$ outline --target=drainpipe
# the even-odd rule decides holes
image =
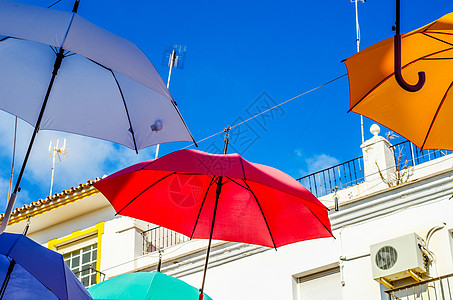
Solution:
[[[432,237],[434,233],[442,229],[447,225],[444,221],[441,225],[435,226],[430,229],[427,233],[425,240],[426,242],[426,246],[422,247],[421,246],[421,251],[426,254],[430,260],[431,258],[432,263],[435,267],[436,273],[436,277],[439,276],[438,265],[436,256],[433,251],[432,252],[429,248],[429,244]]]

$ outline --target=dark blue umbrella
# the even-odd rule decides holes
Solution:
[[[62,255],[42,246],[23,235],[8,233],[2,233],[0,237],[0,299],[25,299],[30,300],[45,299],[76,300],[93,299],[64,262]]]

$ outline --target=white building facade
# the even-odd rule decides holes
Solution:
[[[254,245],[217,241],[213,243],[204,291],[214,299],[262,299],[315,300],[368,299],[372,300],[391,299],[453,299],[453,255],[453,188],[453,155],[445,152],[418,152],[412,147],[411,157],[402,155],[401,150],[379,135],[379,127],[372,126],[373,137],[362,145],[363,157],[305,177],[300,181],[308,188],[330,209],[329,217],[335,237],[301,242],[281,247],[276,250]],[[122,273],[156,270],[161,256],[162,272],[179,278],[196,287],[200,287],[208,240],[190,240],[186,237],[149,223],[127,217],[117,216],[107,200],[89,182],[16,209],[6,231],[21,233],[28,219],[31,226],[27,235],[35,241],[63,254],[71,268],[87,287]],[[349,177],[354,165],[356,177]],[[434,157],[421,157],[426,154]]]

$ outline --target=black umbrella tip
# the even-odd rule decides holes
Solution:
[[[80,1],[81,0],[76,0],[74,4],[72,12],[75,13],[77,13]]]

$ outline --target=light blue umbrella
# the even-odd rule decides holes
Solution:
[[[198,299],[199,291],[194,287],[176,278],[157,272],[139,272],[135,273],[128,273],[117,276],[96,285],[87,290],[95,300],[173,300]],[[204,299],[212,300],[210,297],[204,294]]]

